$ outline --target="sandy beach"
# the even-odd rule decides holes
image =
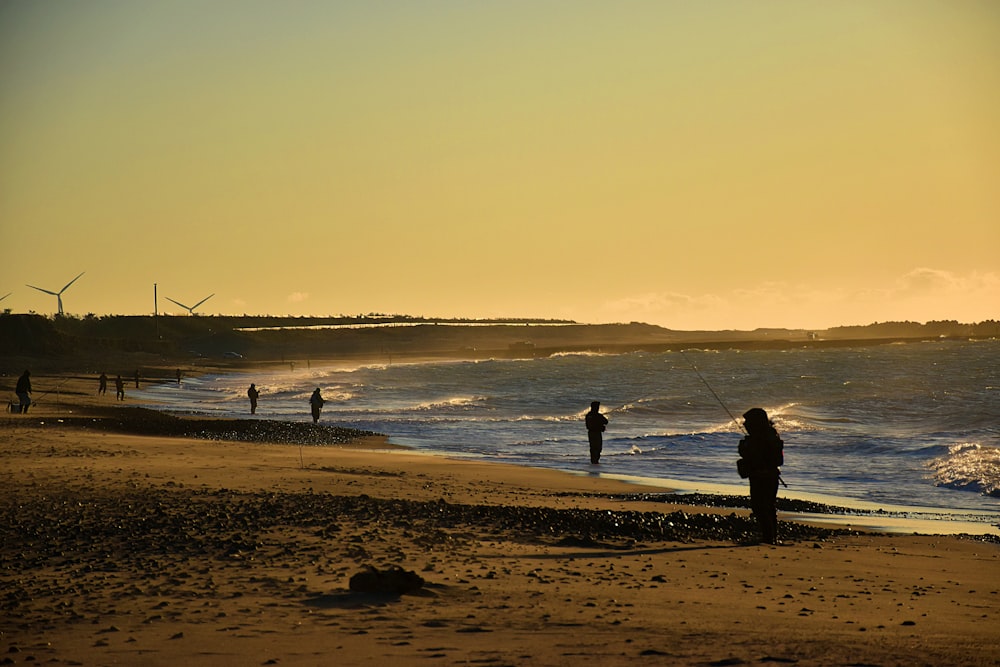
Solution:
[[[1000,545],[956,536],[894,535],[784,523],[781,546],[754,544],[748,511],[672,505],[634,498],[644,488],[605,478],[431,456],[391,447],[377,435],[248,420],[186,423],[95,396],[95,378],[59,377],[59,394],[46,396],[27,415],[5,414],[0,421],[3,533],[0,581],[2,664],[91,665],[462,665],[732,665],[769,663],[809,665],[994,665],[1000,663]],[[386,576],[353,579],[373,568]]]

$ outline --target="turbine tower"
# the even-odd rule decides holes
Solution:
[[[30,285],[25,285],[37,290],[57,297],[58,311],[58,315],[60,316],[64,315],[63,303],[61,296],[72,284],[82,276],[86,272],[82,272],[78,276],[65,285],[62,289],[56,292]]]
[[[184,304],[172,299],[169,297],[165,297],[166,299],[187,310],[191,316],[195,315],[195,309],[201,305],[213,296],[214,296],[214,292],[197,303],[193,306],[188,306]]]

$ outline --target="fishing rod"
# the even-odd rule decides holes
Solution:
[[[737,426],[739,430],[748,435],[749,435],[742,423],[740,423],[701,373],[695,364],[688,359],[688,362],[709,391],[727,414]],[[686,354],[682,349],[681,354],[687,359]]]
[[[697,367],[692,361],[688,360],[692,368],[716,400],[742,432],[749,436],[748,432],[745,428],[742,423],[740,423],[701,373]],[[783,486],[787,488],[788,484],[784,481],[779,472],[778,479]],[[681,354],[687,359],[685,352],[681,349]]]
[[[66,378],[57,384],[55,388],[48,390],[41,394],[36,398],[32,397],[31,405],[36,405],[39,401],[39,399],[51,393],[56,392],[62,387],[62,385],[69,381],[72,378]]]

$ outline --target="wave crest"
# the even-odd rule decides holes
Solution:
[[[1000,447],[984,447],[977,443],[958,443],[949,447],[949,453],[928,463],[933,470],[933,477],[937,486],[960,490],[971,491],[994,497],[1000,497]]]

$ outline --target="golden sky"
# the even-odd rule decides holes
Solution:
[[[98,0],[75,3],[0,0],[0,297],[0,308],[52,314],[57,300],[26,285],[57,291],[82,271],[87,272],[62,295],[69,315],[152,313],[156,283],[160,312],[184,312],[164,297],[192,305],[213,292],[199,313],[323,315],[375,312],[448,317],[549,317],[591,322],[645,321],[676,329],[818,328],[892,320],[1000,320],[1000,2],[879,0],[871,2],[725,1],[430,1]]]

